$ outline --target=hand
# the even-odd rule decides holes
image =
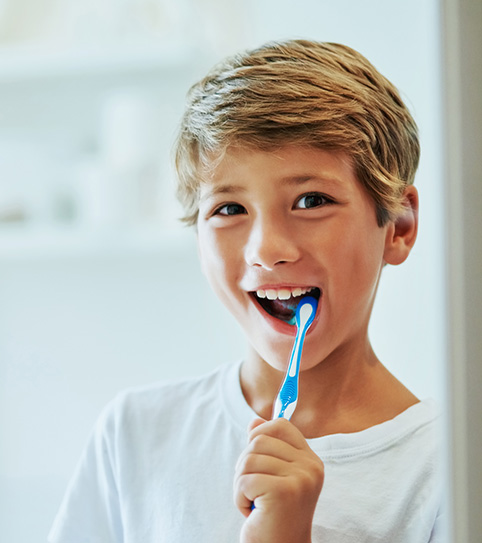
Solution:
[[[324,467],[322,461],[310,448],[301,432],[291,423],[284,419],[277,419],[267,422],[261,419],[257,419],[251,423],[249,430],[248,445],[237,462],[234,486],[234,496],[236,505],[246,518],[241,534],[241,543],[311,543],[311,528],[315,507],[323,485],[324,475]],[[253,501],[255,506],[252,511]]]

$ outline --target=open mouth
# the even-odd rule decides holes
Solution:
[[[251,293],[258,304],[270,315],[291,325],[296,325],[296,320],[295,315],[298,304],[305,296],[311,296],[319,301],[321,294],[320,288],[314,287],[297,287],[292,289],[282,289],[276,290],[274,289],[260,290]]]

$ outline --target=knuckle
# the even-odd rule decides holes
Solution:
[[[244,473],[249,473],[255,470],[256,460],[256,458],[254,454],[251,453],[246,455],[241,464],[241,472]]]
[[[254,452],[258,452],[263,451],[269,439],[268,436],[267,436],[263,434],[258,434],[260,435],[255,436],[251,442],[250,445],[250,450]]]
[[[317,468],[314,473],[315,475],[315,481],[317,485],[321,489],[324,483],[325,473],[324,466],[322,462],[321,461],[317,464]]]
[[[307,479],[307,483],[314,487],[319,489],[323,486],[324,478],[324,465],[322,461],[317,457],[312,460],[307,466],[308,471],[306,473]]]
[[[245,495],[247,489],[248,483],[248,476],[245,474],[240,474],[236,479],[234,485],[234,494],[237,498],[238,497]]]
[[[319,494],[323,486],[324,480],[324,467],[321,461],[314,459],[310,461],[305,461],[299,465],[291,480],[291,493],[297,497],[301,498],[308,495]]]
[[[277,435],[284,435],[289,429],[293,427],[292,423],[286,419],[282,418],[278,418],[273,421],[273,426],[272,431]]]

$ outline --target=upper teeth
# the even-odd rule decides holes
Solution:
[[[314,289],[314,287],[297,287],[293,288],[269,289],[260,289],[255,292],[259,298],[267,298],[270,300],[280,299],[281,300],[288,300],[291,296],[295,297],[300,296],[307,293]]]

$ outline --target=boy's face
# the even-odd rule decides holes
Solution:
[[[307,290],[320,297],[316,317],[305,339],[301,370],[312,368],[334,353],[347,354],[346,349],[366,347],[368,323],[384,258],[388,226],[381,228],[377,225],[374,204],[355,176],[350,160],[343,154],[296,146],[287,146],[272,152],[236,148],[229,151],[207,181],[201,184],[198,226],[198,245],[203,270],[216,294],[240,323],[258,356],[278,370],[286,370],[297,326],[289,322],[299,297]]]

